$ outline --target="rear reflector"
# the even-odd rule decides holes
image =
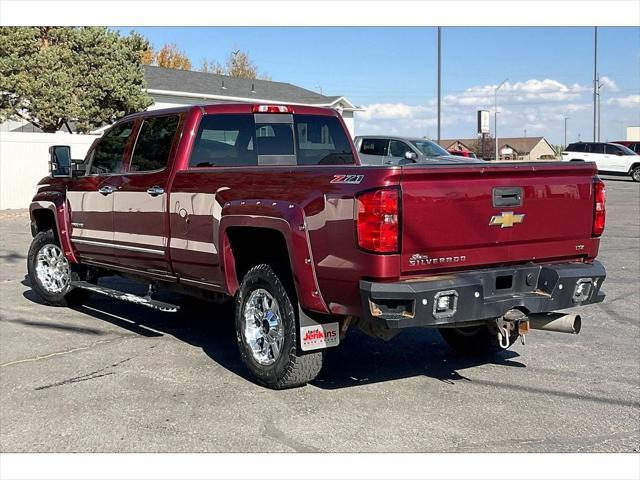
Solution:
[[[593,229],[593,236],[597,237],[603,234],[605,226],[606,211],[605,208],[606,192],[604,183],[600,179],[596,179],[594,183],[594,206]]]
[[[252,113],[293,113],[292,107],[284,105],[252,105]]]
[[[358,245],[365,250],[377,253],[397,253],[399,249],[399,190],[394,188],[365,192],[357,197],[357,231]]]

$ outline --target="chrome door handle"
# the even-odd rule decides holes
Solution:
[[[105,196],[108,195],[112,194],[115,190],[114,187],[110,186],[103,186],[98,189],[98,192]]]
[[[155,197],[156,196],[163,194],[165,192],[164,189],[158,186],[155,186],[148,188],[147,191],[148,194]]]

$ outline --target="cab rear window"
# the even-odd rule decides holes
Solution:
[[[201,121],[189,163],[190,167],[269,165],[327,165],[354,164],[354,159],[349,140],[342,125],[335,116],[261,114],[254,115],[238,114],[206,115]]]

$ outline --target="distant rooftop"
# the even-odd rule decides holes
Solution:
[[[499,148],[501,149],[506,146],[513,148],[517,152],[521,154],[527,154],[545,137],[541,137],[519,137],[499,138],[498,140]],[[481,141],[479,137],[473,138],[445,139],[441,140],[437,143],[444,148],[447,149],[457,142],[459,142],[469,147]]]

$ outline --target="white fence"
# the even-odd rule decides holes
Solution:
[[[53,145],[70,145],[73,160],[83,158],[93,141],[98,137],[94,135],[86,135],[62,133],[30,133],[0,132],[0,209],[11,209],[28,208],[32,198],[36,191],[37,182],[48,174],[49,147]]]

